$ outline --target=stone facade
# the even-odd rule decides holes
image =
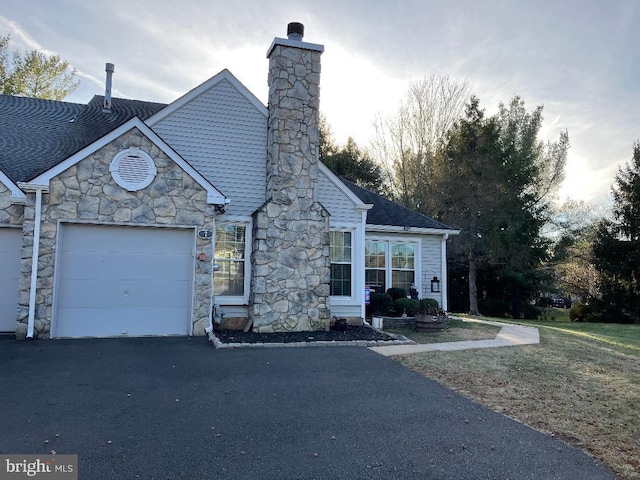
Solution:
[[[2,183],[0,183],[0,226],[20,226],[23,224],[24,214],[24,205],[15,203],[13,198],[11,200],[11,191]]]
[[[329,252],[329,214],[317,200],[316,192],[319,175],[318,156],[319,136],[318,132],[320,63],[321,47],[301,42],[283,41],[276,40],[269,56],[269,104],[266,203],[254,213],[253,230],[252,272],[249,314],[256,332],[327,330],[329,326],[330,261]]]
[[[59,222],[82,222],[100,224],[166,226],[170,225],[195,226],[205,229],[212,229],[215,212],[213,205],[207,204],[207,192],[171,159],[138,130],[134,128],[50,180],[49,194],[43,194],[34,328],[38,337],[49,338],[53,307],[53,293],[58,227]],[[141,190],[133,192],[126,191],[114,181],[109,170],[110,162],[117,153],[131,147],[138,147],[152,158],[157,169],[157,175],[149,186]],[[205,253],[206,261],[195,261],[194,286],[195,291],[192,318],[194,335],[203,335],[210,318],[212,287],[212,265],[213,245],[211,240],[197,237],[196,251]],[[25,337],[27,329],[35,211],[35,193],[28,193],[24,216],[23,241],[17,336]]]

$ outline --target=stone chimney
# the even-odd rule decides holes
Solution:
[[[251,291],[249,313],[255,331],[264,332],[329,330],[330,261],[329,252],[329,214],[317,200],[319,136],[319,97],[320,59],[324,46],[303,42],[304,25],[292,22],[288,27],[288,39],[276,38],[266,54],[269,59],[269,106],[266,183],[266,202],[254,213]]]

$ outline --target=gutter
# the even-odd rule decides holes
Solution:
[[[31,184],[26,183],[22,183],[17,186],[28,192],[35,192],[34,232],[33,235],[32,261],[29,296],[29,306],[26,338],[30,339],[34,339],[35,312],[37,285],[38,265],[42,208],[42,194],[48,192],[48,186]]]

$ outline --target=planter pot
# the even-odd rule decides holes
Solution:
[[[443,314],[417,314],[415,318],[415,330],[419,332],[437,331],[444,328],[448,325],[449,321],[448,317]]]
[[[373,328],[380,329],[384,328],[383,327],[383,317],[378,317],[374,316],[373,318],[372,316],[372,324]]]

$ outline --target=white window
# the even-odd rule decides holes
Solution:
[[[409,294],[411,285],[415,283],[415,260],[416,244],[412,243],[391,243],[392,285],[395,288],[402,288]]]
[[[403,288],[408,294],[412,285],[416,284],[416,254],[418,247],[417,242],[386,240],[366,240],[365,245],[365,283],[380,293],[386,292],[387,288]]]
[[[335,296],[352,296],[352,233],[348,231],[330,231],[330,250],[331,268],[330,295]]]
[[[386,256],[387,242],[383,241],[367,241],[365,244],[365,284],[375,289],[376,292],[381,293],[385,292],[387,283],[386,278]]]
[[[246,297],[245,285],[247,262],[246,263],[248,242],[247,241],[247,226],[239,224],[218,224],[216,228],[215,251],[215,263],[219,264],[219,269],[214,274],[214,295],[225,297]]]

